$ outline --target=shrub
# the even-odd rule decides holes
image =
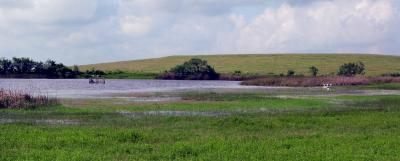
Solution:
[[[233,74],[234,75],[240,76],[242,73],[240,70],[235,70]]]
[[[338,73],[337,74],[341,76],[354,76],[358,74],[364,74],[365,66],[360,60],[359,62],[355,63],[356,62],[347,63],[343,64],[339,69]]]
[[[313,77],[316,77],[318,75],[319,69],[317,67],[313,66],[312,65],[309,69],[309,71]]]
[[[190,80],[215,80],[219,79],[220,74],[217,73],[214,69],[214,68],[209,65],[208,65],[207,61],[201,59],[195,58],[193,58],[188,61],[187,61],[180,65],[178,65],[161,75],[156,78],[167,79]]]
[[[288,70],[287,72],[287,76],[290,76],[288,77],[293,76],[295,75],[295,71],[293,70]]]

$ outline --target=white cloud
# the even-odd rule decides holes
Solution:
[[[282,4],[278,9],[267,8],[264,12],[248,22],[245,22],[242,15],[231,15],[232,23],[236,26],[232,36],[226,36],[219,40],[221,49],[225,51],[254,52],[316,52],[320,51],[333,52],[346,50],[349,52],[369,52],[365,49],[372,47],[375,53],[380,45],[393,37],[392,33],[396,33],[397,27],[395,23],[399,21],[399,17],[396,13],[397,11],[391,0],[364,0],[358,1],[336,0],[330,1],[316,2],[307,6],[294,6],[287,4]],[[360,50],[358,46],[362,46],[365,48]],[[224,41],[228,43],[220,43]],[[379,52],[385,52],[384,50]]]
[[[146,34],[151,30],[153,22],[153,19],[149,16],[140,17],[136,16],[124,16],[126,17],[122,18],[120,22],[121,30],[123,33],[132,36],[142,36]]]
[[[41,23],[74,22],[92,19],[96,11],[97,5],[97,0],[83,0],[85,1],[77,0],[32,0],[31,5],[22,7],[22,5],[17,5],[17,3],[13,3],[14,7],[4,8],[0,10],[2,16],[6,19],[12,23],[28,23],[26,22],[35,23]]]

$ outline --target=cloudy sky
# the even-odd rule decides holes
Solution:
[[[329,53],[372,53],[400,55],[400,0],[0,0],[0,57],[29,57],[39,60],[53,59],[69,65],[147,58],[183,54],[268,53],[316,53],[320,52]]]

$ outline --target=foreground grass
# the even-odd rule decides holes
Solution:
[[[284,99],[267,97],[257,94],[199,94],[193,93],[185,95],[185,99],[192,102],[181,102],[179,108],[175,107],[177,103],[160,104],[128,105],[124,107],[109,104],[104,106],[93,104],[96,108],[88,110],[89,107],[67,107],[63,106],[34,110],[4,110],[0,112],[0,118],[19,119],[69,119],[78,120],[82,123],[78,125],[50,125],[31,123],[20,123],[0,124],[0,160],[228,160],[331,160],[397,160],[400,156],[400,96],[342,96],[329,99]],[[228,116],[212,117],[193,116],[189,117],[155,116],[148,116],[137,118],[124,117],[112,111],[118,111],[121,107],[134,111],[146,110],[141,106],[166,109],[183,109],[185,105],[190,110],[200,110],[190,107],[199,105],[210,110],[219,110],[222,104],[236,105],[244,110],[248,107],[244,102],[260,102],[253,107],[264,108],[289,108],[303,109],[312,108],[324,110],[304,111],[293,110],[280,113],[258,113],[236,114]],[[303,105],[294,106],[302,102]],[[103,110],[109,108],[113,110]]]
[[[160,73],[186,61],[193,57],[195,57],[207,60],[211,65],[215,67],[216,71],[222,73],[231,73],[239,69],[243,73],[251,73],[268,74],[273,73],[277,75],[281,73],[286,74],[287,70],[291,69],[296,71],[297,74],[303,74],[308,75],[309,66],[315,66],[319,68],[321,74],[327,74],[336,73],[340,65],[344,63],[362,61],[366,66],[366,76],[376,76],[387,73],[400,71],[400,57],[392,56],[357,54],[283,54],[261,55],[250,54],[248,55],[222,55],[188,56],[175,56],[153,59],[108,63],[80,66],[81,70],[89,70],[93,68],[108,71],[114,71],[118,70],[134,72]],[[384,66],[382,66],[382,62],[386,62]]]

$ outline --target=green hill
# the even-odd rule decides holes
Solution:
[[[349,62],[361,61],[365,63],[366,67],[366,75],[373,76],[391,72],[396,72],[400,71],[400,56],[377,55],[363,54],[272,54],[266,55],[256,54],[250,55],[210,55],[188,56],[171,56],[167,57],[141,60],[126,61],[106,63],[87,65],[80,66],[81,70],[85,70],[93,68],[108,71],[120,70],[123,71],[136,72],[157,73],[162,72],[193,57],[200,58],[207,60],[210,64],[214,66],[219,73],[229,73],[238,70],[244,72],[265,74],[272,73],[277,74],[282,73],[286,73],[289,68],[300,74],[308,74],[308,68],[311,66],[317,66],[320,70],[320,74],[329,74],[337,71],[337,70],[341,64]]]

